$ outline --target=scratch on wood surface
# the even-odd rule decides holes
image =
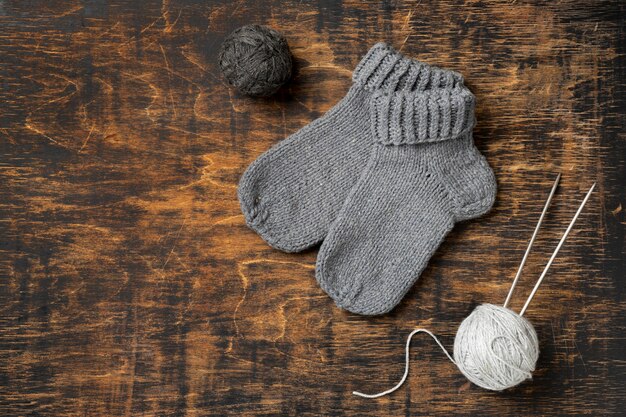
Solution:
[[[80,148],[78,152],[79,153],[81,153],[87,144],[87,143],[91,137],[92,134],[95,129],[96,126],[94,122],[88,134]]]
[[[572,340],[574,345],[577,351],[582,363],[585,370],[586,373],[587,371],[587,367],[585,363],[584,359],[581,353],[575,338],[573,339]]]
[[[613,210],[611,210],[611,213],[615,216],[619,214],[622,210],[622,205],[621,203]]]
[[[162,16],[165,22],[165,26],[164,33],[171,33],[174,27],[178,21],[180,17],[182,12],[182,8],[179,9],[179,13],[174,22],[170,22],[170,10],[169,12],[170,0],[163,0],[162,7]]]
[[[231,339],[229,342],[229,345],[226,351],[227,353],[232,351],[234,339],[240,337],[239,327],[237,323],[237,314],[241,305],[242,305],[246,298],[249,283],[248,279],[242,269],[242,267],[247,264],[241,263],[237,263],[237,272],[241,280],[242,284],[243,293],[239,302],[237,303],[233,312],[232,319],[235,331],[235,335]]]
[[[336,71],[350,78],[352,77],[352,70],[338,66],[338,65],[330,63],[322,63],[318,64],[314,64],[301,68],[299,72],[317,71],[321,69],[327,69]]]
[[[240,308],[246,299],[248,293],[249,281],[243,269],[245,267],[249,265],[261,263],[265,263],[287,265],[297,265],[307,269],[313,270],[315,266],[291,261],[282,261],[267,259],[253,259],[242,261],[237,263],[237,273],[241,280],[243,293],[233,312],[232,320],[235,330],[235,334],[229,345],[228,352],[232,351],[233,341],[234,339],[239,337],[240,335],[239,327],[237,321],[237,315]]]
[[[40,131],[32,126],[27,122],[25,125],[26,128],[44,137],[50,141],[51,142],[60,146],[67,148],[66,146],[60,144],[58,141],[44,133],[45,132]]]
[[[190,52],[188,52],[188,45],[187,47],[183,47],[181,50],[181,55],[191,63],[202,71],[207,71],[207,67],[200,62],[196,57],[192,58]],[[211,75],[213,74],[208,74]]]
[[[273,342],[276,342],[284,337],[285,335],[286,328],[288,321],[287,317],[285,313],[285,309],[288,304],[294,301],[304,300],[319,299],[325,299],[326,296],[321,296],[291,297],[289,298],[279,306],[278,311],[280,312],[281,320],[282,324],[280,334],[273,339]]]
[[[137,335],[132,336],[130,360],[128,364],[128,392],[125,403],[125,416],[132,416],[133,414],[132,405],[133,407],[134,393],[134,389],[136,374],[137,350]]]
[[[184,227],[187,220],[187,217],[183,219],[183,220],[180,227],[177,232],[175,236],[173,241],[172,246],[163,264],[161,269],[163,269],[164,270],[168,263],[179,239],[182,231]]]
[[[84,9],[84,6],[80,5],[79,5],[61,13],[62,14],[54,15],[53,18],[60,18],[65,17],[69,15],[73,14],[79,11]]]
[[[169,82],[170,86],[169,91],[169,95],[171,107],[174,118],[175,119],[179,118],[178,117],[176,109],[176,105],[171,87],[171,75],[173,72],[170,66],[164,49],[162,45],[160,43],[159,46],[162,53],[166,68],[168,72]]]
[[[215,172],[219,169],[219,165],[214,162],[213,159],[206,155],[202,157],[207,164],[202,168],[202,175],[200,179],[196,183],[196,184],[202,181],[210,182],[208,183],[221,187],[233,189],[237,189],[237,184],[230,184],[218,181],[212,178],[211,174]]]

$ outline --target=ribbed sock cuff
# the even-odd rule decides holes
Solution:
[[[463,76],[455,71],[446,70],[412,59],[407,58],[399,52],[384,43],[376,43],[368,52],[357,66],[353,74],[353,82],[369,90],[382,89],[389,92],[401,90],[412,91],[423,91],[434,88],[442,88],[451,89],[463,84]]]
[[[370,105],[372,129],[375,141],[387,145],[394,145],[413,144],[442,141],[459,137],[472,130],[475,123],[474,109],[475,105],[474,95],[466,88],[451,90],[439,89],[423,92],[409,92],[401,91],[389,94],[379,90],[373,94]]]

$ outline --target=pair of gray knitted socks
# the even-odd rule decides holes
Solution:
[[[246,170],[239,184],[238,195],[247,224],[272,246],[285,252],[298,252],[322,242],[317,261],[316,277],[320,285],[340,307],[357,314],[374,315],[386,313],[396,306],[417,279],[440,244],[455,222],[477,217],[489,211],[495,199],[496,182],[489,165],[473,144],[474,97],[464,84],[460,74],[406,58],[386,44],[378,43],[366,54],[353,73],[353,84],[345,97],[326,114],[264,153]]]

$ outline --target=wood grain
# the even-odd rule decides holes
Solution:
[[[339,1],[57,0],[41,1],[0,0],[0,309],[0,411],[1,415],[134,416],[143,415],[238,416],[561,415],[624,415],[626,374],[625,305],[626,176],[625,5],[618,1],[595,2],[385,1],[381,2]],[[500,188],[495,209],[482,220],[460,225],[452,232],[410,294],[391,315],[366,319],[338,310],[313,279],[316,250],[290,256],[271,249],[244,224],[235,193],[239,176],[262,151],[326,112],[349,88],[351,71],[370,46],[384,39],[410,56],[462,72],[478,98],[476,141],[496,172]],[[597,180],[597,189],[527,314],[538,330],[542,350],[534,380],[500,395],[470,385],[429,339],[414,341],[410,381],[394,395],[373,402],[350,395],[353,388],[369,392],[389,387],[402,375],[404,338],[416,325],[431,328],[450,348],[459,322],[479,303],[503,301],[556,172],[563,172],[563,180],[511,307],[519,309],[587,188]],[[219,45],[229,31],[248,23],[264,23],[282,31],[288,39],[298,67],[292,83],[270,99],[248,99],[227,88],[215,64]]]

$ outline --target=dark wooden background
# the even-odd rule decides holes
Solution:
[[[61,0],[1,0],[0,13],[0,415],[137,416],[142,415],[237,416],[564,415],[624,415],[626,407],[626,133],[625,3],[621,2],[493,2],[361,1]],[[462,72],[478,98],[476,141],[496,172],[500,189],[494,210],[481,220],[457,226],[412,291],[391,315],[367,319],[340,311],[315,283],[315,250],[291,256],[271,249],[245,225],[236,198],[237,181],[249,163],[267,148],[327,111],[349,88],[352,69],[371,45],[383,39],[412,57]],[[518,310],[587,189],[597,180],[597,189],[527,314],[538,330],[542,350],[534,380],[508,392],[492,393],[470,385],[430,340],[421,337],[413,343],[410,381],[394,395],[374,401],[351,396],[352,389],[374,392],[391,387],[403,373],[404,338],[416,325],[432,329],[450,349],[458,323],[480,302],[502,303],[557,171],[564,177],[512,305]],[[267,24],[286,34],[298,67],[293,81],[273,99],[248,99],[227,88],[216,65],[218,49],[226,33],[249,22]]]

